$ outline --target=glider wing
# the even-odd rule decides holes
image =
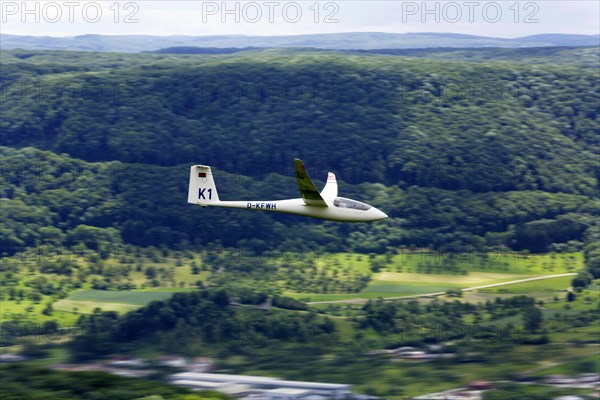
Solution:
[[[298,159],[295,159],[295,173],[298,184],[299,189],[301,196],[306,204],[310,206],[327,207],[327,203],[326,203],[321,195],[317,190],[314,184],[307,173],[304,165],[302,161]]]

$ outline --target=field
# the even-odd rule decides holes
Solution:
[[[93,312],[94,308],[99,308],[105,311],[115,311],[121,313],[133,310],[151,302],[157,300],[164,300],[170,297],[176,291],[172,290],[152,291],[113,291],[91,290],[83,290],[75,292],[67,299],[57,301],[54,305],[54,309],[59,311],[88,314]]]
[[[444,292],[450,289],[466,289],[470,288],[567,273],[571,274],[583,267],[583,258],[581,253],[558,254],[490,254],[486,256],[470,254],[456,255],[423,252],[419,253],[404,253],[393,256],[381,271],[371,275],[371,280],[366,288],[358,293],[300,293],[286,290],[285,294],[307,301],[315,302],[336,301],[348,301],[381,297],[386,298],[422,295]],[[483,293],[516,294],[528,293],[532,291],[549,295],[570,286],[571,276],[503,285],[491,288],[477,289]],[[324,260],[320,268],[330,268],[334,265],[341,265],[363,273],[369,273],[372,260],[383,260],[384,256],[369,257],[364,255],[344,254],[337,254]]]
[[[150,291],[112,291],[90,290],[74,292],[70,297],[71,300],[77,301],[94,302],[98,303],[101,302],[120,303],[141,306],[155,300],[163,300],[168,298],[173,294],[174,290]]]
[[[524,294],[545,302],[540,306],[551,343],[545,346],[561,346],[539,359],[533,346],[519,345],[503,354],[487,354],[487,362],[461,363],[459,367],[443,363],[422,363],[407,361],[393,361],[383,358],[362,358],[360,365],[351,362],[346,368],[344,355],[327,357],[306,367],[301,367],[288,371],[280,365],[283,361],[276,355],[229,357],[224,362],[225,371],[279,376],[290,379],[344,381],[357,377],[352,382],[359,393],[384,394],[390,399],[448,389],[478,379],[494,381],[508,379],[516,372],[539,371],[576,372],[589,367],[595,367],[591,345],[574,345],[573,340],[582,343],[597,340],[597,330],[593,325],[571,326],[560,321],[597,307],[598,284],[578,294],[576,301],[565,302],[566,290],[571,285],[572,275],[551,277],[555,275],[572,274],[583,267],[582,253],[530,255],[469,256],[461,257],[420,252],[394,255],[370,255],[346,253],[334,253],[321,258],[314,265],[302,259],[290,261],[275,257],[256,263],[258,269],[263,263],[277,272],[266,275],[233,267],[225,268],[223,272],[202,263],[203,258],[196,253],[184,254],[171,253],[152,257],[142,256],[134,261],[106,260],[104,272],[122,271],[115,281],[134,284],[130,290],[98,290],[92,288],[94,280],[105,279],[103,275],[90,273],[80,288],[67,286],[80,271],[92,271],[93,265],[86,260],[76,260],[76,272],[68,276],[36,270],[35,265],[20,265],[18,287],[30,290],[33,280],[44,277],[53,282],[64,282],[61,286],[69,289],[66,296],[52,301],[51,315],[42,314],[48,295],[36,304],[27,299],[2,301],[2,319],[18,317],[35,321],[55,320],[62,326],[74,325],[82,314],[91,314],[97,308],[122,314],[154,301],[166,299],[176,292],[196,290],[198,280],[209,287],[224,277],[236,286],[250,284],[253,280],[259,285],[276,284],[283,289],[288,282],[285,278],[288,271],[308,281],[319,282],[323,275],[333,282],[344,282],[358,275],[370,277],[362,289],[355,293],[319,292],[280,290],[284,294],[312,302],[333,302],[333,304],[315,304],[314,308],[334,318],[344,343],[353,341],[357,330],[352,319],[361,313],[362,304],[369,299],[406,297],[428,303],[437,298],[453,301],[459,298],[445,294],[449,289],[463,289],[461,301],[478,303]],[[522,313],[497,318],[482,310],[482,321],[501,327],[509,323],[522,324]],[[387,338],[370,328],[361,331],[372,348],[383,348],[388,345]],[[203,350],[202,354],[216,356],[223,346]],[[474,315],[466,313],[463,317],[466,324],[475,324]],[[198,266],[195,274],[192,265]],[[140,349],[141,354],[149,349]]]
[[[309,302],[347,301],[364,301],[368,299],[441,294],[451,289],[465,289],[557,274],[572,273],[584,267],[582,253],[544,254],[482,254],[468,253],[455,255],[422,251],[409,253],[401,251],[393,255],[371,255],[348,253],[326,253],[315,261],[316,269],[310,277],[316,284],[301,291],[284,288],[285,281],[273,282],[283,288],[283,294]],[[167,299],[174,292],[194,290],[198,282],[209,284],[219,274],[203,263],[203,254],[188,252],[184,254],[170,252],[162,254],[148,250],[146,254],[138,254],[136,262],[131,252],[128,259],[108,259],[102,263],[102,274],[96,271],[98,262],[86,257],[71,257],[74,272],[68,275],[38,271],[36,258],[19,263],[15,293],[31,291],[31,287],[52,284],[67,292],[65,296],[42,295],[38,301],[30,301],[27,297],[3,299],[1,310],[2,320],[25,319],[32,321],[56,320],[62,324],[74,323],[80,315],[90,313],[98,307],[106,311],[127,312],[155,300]],[[571,276],[480,289],[473,293],[463,293],[467,300],[484,300],[490,297],[529,293],[547,301],[569,287]],[[319,281],[318,274],[324,273],[335,282],[343,282],[357,276],[367,276],[368,281],[359,292],[340,292],[335,289],[314,291]],[[288,273],[281,265],[295,263],[275,257],[266,260],[268,264],[279,265],[282,277]],[[106,279],[109,274],[115,287],[108,290],[94,290],[94,285]],[[292,271],[308,279],[311,271],[299,261]],[[53,307],[49,315],[41,313],[49,302]],[[84,280],[80,287],[73,286],[76,277]],[[238,275],[234,271],[228,279],[237,280]],[[125,284],[130,290],[116,289]],[[198,266],[195,272],[192,265]]]
[[[2,275],[4,286],[0,306],[1,321],[12,320],[38,322],[54,320],[62,324],[70,324],[75,322],[81,314],[91,313],[95,308],[122,313],[135,309],[152,301],[166,299],[176,292],[191,290],[200,282],[205,282],[211,274],[207,269],[203,268],[201,255],[182,257],[179,253],[162,255],[155,251],[148,250],[149,255],[138,255],[135,263],[133,254],[127,253],[101,260],[93,253],[64,252],[48,261],[36,254],[25,254],[4,261],[14,262],[12,270]],[[54,269],[44,269],[43,265],[60,266],[69,266],[61,271]],[[95,286],[102,284],[107,281],[112,285],[103,290],[94,290]],[[51,303],[52,311],[45,314],[41,312]],[[198,270],[194,273],[191,263],[196,262]]]
[[[480,291],[484,293],[507,293],[511,294],[520,293],[528,293],[532,295],[537,294],[542,295],[556,292],[558,290],[563,290],[569,287],[572,279],[571,275],[563,277],[559,277],[548,279],[512,284],[512,285],[481,289]]]

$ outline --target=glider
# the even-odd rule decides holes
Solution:
[[[210,166],[202,165],[195,165],[191,167],[190,174],[188,196],[188,203],[196,204],[204,207],[211,206],[275,212],[300,215],[334,221],[357,222],[377,221],[388,217],[385,213],[374,207],[362,202],[337,196],[338,190],[336,177],[332,172],[328,173],[327,181],[323,190],[319,193],[310,178],[301,159],[295,159],[295,173],[301,198],[269,201],[220,201]]]

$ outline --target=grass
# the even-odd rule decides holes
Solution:
[[[100,302],[119,303],[142,306],[155,300],[164,300],[170,297],[173,293],[179,291],[175,289],[170,290],[158,291],[116,291],[94,290],[85,290],[74,292],[68,299],[70,300],[84,302]]]
[[[146,257],[142,257],[143,269],[154,267],[157,272],[159,287],[153,287],[143,271],[137,271],[135,263],[121,263],[117,257],[110,257],[102,261],[105,270],[117,269],[122,271],[127,270],[129,275],[120,277],[119,283],[128,283],[136,285],[135,291],[115,291],[93,290],[91,285],[94,280],[103,281],[105,276],[91,273],[91,264],[89,258],[67,251],[61,256],[56,258],[56,262],[62,258],[72,262],[74,267],[71,275],[62,275],[54,273],[42,273],[39,268],[39,258],[34,253],[21,257],[15,257],[19,270],[13,274],[18,277],[17,283],[13,286],[15,290],[25,292],[25,298],[19,301],[3,299],[0,303],[0,322],[8,320],[27,320],[34,323],[54,320],[62,324],[73,324],[77,319],[79,313],[92,312],[94,308],[99,307],[104,310],[123,312],[142,306],[153,300],[165,299],[175,292],[194,290],[197,281],[206,282],[211,272],[202,271],[198,274],[192,274],[191,259],[181,258],[183,265],[177,266],[177,260],[174,256],[160,257],[160,262],[154,262]],[[63,289],[67,294],[67,298],[57,299],[57,295],[41,295],[40,301],[36,303],[26,297],[32,290],[31,281],[44,277],[47,283]],[[74,289],[73,283],[80,276],[86,278],[80,289]],[[42,311],[50,301],[54,310],[50,315],[43,315]],[[170,280],[162,279],[161,268],[173,276]],[[202,260],[195,256],[197,266],[202,267]],[[73,312],[74,307],[77,311]]]
[[[593,372],[600,373],[600,357],[598,351],[594,351],[593,354],[583,355],[584,356],[578,355],[572,360],[563,361],[547,367],[538,369],[531,375],[538,377],[542,377],[556,374],[574,376],[583,373],[589,373]]]
[[[492,273],[546,275],[573,272],[583,267],[583,253],[575,253],[521,254],[516,252],[505,254],[488,253],[486,257],[475,253],[465,253],[453,254],[424,251],[424,252],[403,253],[393,256],[389,269],[396,272],[399,268],[403,272],[414,272],[429,265],[431,270],[439,272],[452,270],[453,268],[470,272],[476,271]]]
[[[333,253],[323,255],[317,263],[321,268],[330,268],[338,266],[348,267],[352,270],[365,274],[370,274],[370,264],[368,255],[349,253]]]
[[[534,275],[508,274],[499,273],[477,272],[472,272],[467,275],[424,274],[412,273],[405,273],[383,272],[376,275],[376,280],[409,283],[446,283],[456,285],[461,285],[465,287],[483,285],[521,279],[536,276]]]
[[[417,295],[440,292],[444,292],[453,288],[464,288],[509,282],[541,275],[508,274],[481,272],[473,272],[466,275],[450,275],[382,272],[375,275],[375,279],[371,281],[367,288],[359,293],[349,293],[329,294],[285,292],[289,296],[307,301],[333,301],[359,299],[368,299]],[[474,301],[478,293],[481,301],[496,297],[496,294],[515,295],[513,294],[545,295],[545,301],[555,294],[560,294],[559,290],[570,287],[571,276],[519,283],[509,284],[493,288],[479,289],[477,294],[469,294]],[[494,295],[485,296],[489,293]]]
[[[357,299],[359,300],[364,298],[361,294],[357,293],[335,293],[331,294],[311,293],[300,293],[289,291],[285,291],[283,294],[286,296],[305,301],[336,301]]]
[[[593,324],[588,326],[578,327],[573,327],[563,331],[559,332],[551,332],[549,335],[550,340],[554,343],[568,343],[576,341],[586,342],[584,341],[593,342],[597,342],[598,340],[599,330],[598,326]]]
[[[573,276],[566,276],[526,282],[497,287],[482,289],[479,290],[484,293],[499,293],[522,294],[527,294],[532,295],[536,293],[542,294],[557,293],[558,291],[567,289],[570,287]]]
[[[485,256],[468,253],[456,255],[420,251],[397,254],[388,259],[385,255],[372,256],[352,253],[326,253],[317,260],[318,269],[337,270],[347,269],[357,274],[372,275],[371,283],[359,293],[325,293],[284,291],[286,295],[307,301],[328,301],[408,296],[447,291],[452,288],[464,288],[504,282],[536,276],[565,273],[580,269],[583,265],[583,253],[528,255],[516,254],[489,254]],[[82,257],[74,257],[78,268],[87,278],[81,289],[74,290],[65,285],[69,297],[59,300],[45,295],[37,305],[29,301],[4,301],[0,304],[2,320],[10,319],[16,314],[33,321],[57,320],[62,323],[74,321],[79,313],[87,313],[98,307],[104,310],[125,312],[154,300],[165,299],[174,292],[193,290],[197,281],[209,282],[211,271],[202,271],[198,274],[192,274],[191,259],[183,257],[179,267],[175,255],[159,256],[154,262],[147,257],[141,257],[143,271],[136,271],[136,264],[122,264],[116,259],[110,258],[104,261],[106,267],[123,268],[128,269],[128,275],[121,280],[137,285],[134,291],[107,291],[93,290],[91,285],[92,279],[103,280],[103,276],[89,274],[89,261]],[[481,295],[497,295],[523,293],[552,296],[551,290],[568,287],[571,278],[558,278],[536,282],[530,282],[480,290]],[[16,289],[30,290],[24,283],[39,276],[44,276],[51,282],[68,281],[68,276],[40,273],[34,259],[22,263],[18,274],[20,278]],[[149,267],[154,267],[158,274],[159,287],[152,286],[144,271]],[[383,271],[375,274],[371,271],[372,259],[388,261]],[[49,300],[55,311],[51,316],[45,316],[41,312]],[[198,267],[203,267],[200,254],[193,254]],[[160,279],[165,273],[170,274],[172,279]],[[27,307],[34,307],[28,312]],[[431,273],[423,273],[427,269]]]
[[[63,299],[56,302],[54,306],[55,310],[67,313],[80,314],[92,314],[97,307],[103,311],[115,311],[119,313],[124,313],[140,307],[137,305],[103,302],[100,304],[96,302],[67,300]]]
[[[367,294],[368,293],[372,294],[375,293],[381,294],[389,296],[392,295],[397,296],[429,293],[438,292],[443,292],[456,286],[452,285],[442,285],[438,284],[434,285],[426,283],[407,283],[403,284],[398,282],[392,282],[378,281],[369,286],[363,293]]]
[[[54,305],[55,310],[71,313],[91,314],[97,307],[104,311],[115,311],[119,313],[124,313],[138,308],[156,300],[165,300],[172,296],[172,294],[183,290],[161,288],[163,290],[149,291],[115,291],[93,290],[83,290],[75,292],[66,299],[59,300]]]
[[[472,253],[465,253],[456,255],[425,252],[401,253],[393,256],[383,272],[372,274],[370,267],[372,259],[385,260],[385,255],[372,256],[346,253],[329,254],[318,263],[321,268],[349,268],[357,272],[373,275],[368,287],[358,293],[301,293],[289,291],[284,294],[307,301],[332,301],[407,296],[446,291],[453,288],[465,288],[507,282],[539,276],[561,274],[575,271],[583,267],[583,253],[545,254],[488,254],[484,256]],[[568,288],[572,277],[554,278],[551,283],[544,281],[535,281],[493,288],[480,290],[484,293],[502,294],[527,293],[531,290],[536,291],[549,292],[555,288]],[[431,273],[423,273],[427,270]]]

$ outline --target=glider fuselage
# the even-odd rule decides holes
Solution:
[[[364,203],[354,200],[337,196],[338,189],[335,175],[329,172],[326,185],[322,191],[318,192],[307,173],[301,160],[295,159],[295,173],[300,193],[302,197],[293,199],[264,201],[220,201],[210,165],[195,165],[191,167],[187,202],[205,207],[209,206],[253,210],[257,210],[293,214],[335,221],[358,222],[376,221],[387,218],[386,214],[376,208]]]
[[[387,218],[386,214],[374,207],[371,207],[367,210],[356,209],[344,207],[337,207],[333,205],[326,207],[310,206],[306,204],[302,198],[270,201],[221,201],[215,205],[220,207],[267,211],[292,214],[300,215],[334,221],[351,222],[363,222],[374,221]],[[209,206],[212,204],[205,204],[202,206]]]

